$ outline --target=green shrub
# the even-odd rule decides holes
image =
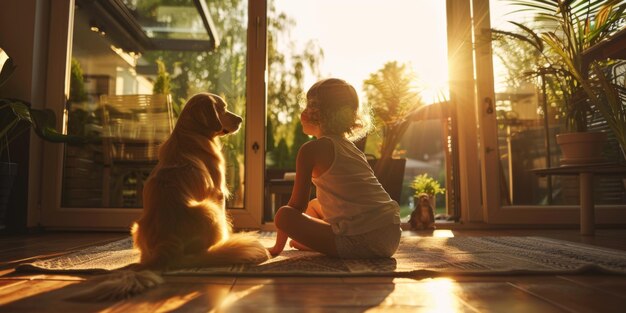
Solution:
[[[442,194],[445,192],[445,188],[442,188],[438,181],[433,178],[428,176],[428,174],[423,174],[415,177],[410,187],[415,191],[414,196],[418,196],[421,193],[425,193],[433,196],[437,194]]]

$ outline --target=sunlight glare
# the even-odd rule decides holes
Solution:
[[[421,98],[425,104],[431,104],[447,100],[449,99],[449,90],[447,78],[447,75],[443,75],[440,73],[435,74],[437,75],[430,74],[429,77],[434,79],[423,83],[422,84]]]
[[[260,285],[251,286],[248,288],[244,290],[238,291],[232,291],[224,298],[219,307],[217,311],[222,311],[220,310],[226,309],[232,305],[237,301],[251,294],[264,286],[264,284],[258,284]]]
[[[395,61],[410,65],[416,74],[424,102],[430,103],[439,98],[441,94],[447,95],[448,78],[446,10],[445,1],[418,0],[410,1],[389,0],[382,5],[380,1],[368,0],[328,0],[306,1],[276,0],[275,5],[278,12],[284,12],[296,22],[291,34],[298,39],[297,45],[302,45],[310,39],[317,44],[325,51],[320,70],[323,77],[339,77],[353,84],[358,91],[362,92],[362,83],[371,74],[382,68],[385,63]],[[311,86],[318,78],[308,74],[305,79],[305,88]],[[350,19],[346,20],[349,13]]]
[[[451,278],[433,278],[423,282],[425,291],[432,300],[430,304],[435,304],[427,308],[426,312],[458,312],[462,306],[455,294],[455,292],[458,288],[458,284]]]
[[[164,312],[171,312],[178,309],[183,307],[186,304],[202,295],[199,291],[195,291],[185,294],[177,295],[170,298],[160,305],[159,311]]]
[[[433,231],[433,237],[444,238],[451,238],[455,236],[451,230],[443,229],[438,229]]]

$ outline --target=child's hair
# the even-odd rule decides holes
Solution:
[[[309,89],[306,95],[307,105],[318,110],[318,116],[317,120],[323,132],[329,134],[344,135],[350,140],[356,140],[364,137],[367,132],[369,124],[369,115],[366,110],[360,109],[358,96],[356,91],[353,86],[343,80],[335,78],[328,78],[317,82]]]

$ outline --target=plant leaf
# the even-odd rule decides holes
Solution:
[[[5,84],[8,79],[16,68],[12,59],[8,58],[0,70],[0,87]]]
[[[18,119],[26,121],[32,124],[33,122],[30,113],[29,109],[30,109],[26,103],[18,101],[14,101],[10,103],[10,106],[13,112]]]
[[[49,142],[82,144],[96,141],[98,138],[82,137],[84,136],[67,135],[60,133],[56,130],[56,115],[51,109],[31,109],[27,103],[19,101],[15,101],[10,104],[11,109],[18,120],[22,120],[28,122],[33,128],[36,134],[41,138]]]
[[[544,50],[544,46],[542,41],[539,35],[534,31],[528,27],[522,24],[512,21],[508,21],[511,23],[515,25],[523,30],[533,38],[536,44],[534,45],[539,51],[543,51]]]
[[[608,19],[610,14],[613,9],[613,6],[609,5],[600,8],[595,17],[595,23],[596,27],[599,27],[600,25],[604,25]]]
[[[83,144],[91,141],[90,138],[72,135],[66,135],[58,132],[55,127],[56,123],[56,117],[53,111],[49,109],[29,109],[32,119],[35,132],[38,136],[47,141],[57,143],[66,143]]]
[[[516,1],[509,1],[512,5],[520,7],[524,7],[526,9],[519,9],[522,11],[532,11],[538,13],[540,12],[545,13],[552,15],[556,13],[558,9],[558,5],[556,1],[546,0],[528,0],[524,1],[522,0]]]
[[[543,47],[543,43],[541,46],[537,46],[536,42],[530,38],[527,37],[523,35],[512,32],[494,29],[492,29],[492,33],[495,34],[505,35],[506,36],[511,37],[518,40],[523,41],[528,43],[536,49],[541,52]]]

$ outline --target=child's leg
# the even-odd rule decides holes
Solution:
[[[314,250],[292,239],[292,240],[289,241],[290,248],[291,247],[298,250],[307,251],[314,251]]]
[[[279,209],[274,218],[274,222],[277,228],[283,231],[291,238],[304,246],[316,251],[332,256],[338,256],[335,240],[335,235],[332,230],[330,225],[324,221],[320,219],[306,215],[299,211],[289,206],[284,206]]]
[[[325,219],[325,217],[322,212],[321,208],[321,204],[320,204],[318,199],[316,198],[309,201],[306,211],[304,213],[312,217],[323,220]]]
[[[321,206],[318,202],[317,197],[309,202],[307,208],[304,213],[309,216],[315,218],[322,220],[324,219],[324,217],[321,210]],[[291,247],[292,247],[299,250],[309,251],[314,250],[292,239],[289,243]]]

